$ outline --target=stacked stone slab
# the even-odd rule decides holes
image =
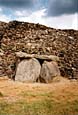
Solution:
[[[50,56],[46,55],[42,55],[32,54],[27,54],[23,52],[18,52],[16,53],[17,61],[17,65],[16,70],[15,81],[28,82],[37,82],[37,81],[41,82],[48,83],[52,82],[53,78],[59,76],[60,76],[60,71],[58,66],[57,61],[59,61],[59,58],[57,56],[49,55]]]
[[[16,61],[17,61],[16,57],[15,52],[19,52],[20,51],[30,54],[47,55],[54,55],[59,57],[60,59],[59,64],[62,77],[63,76],[70,78],[78,78],[78,31],[74,30],[62,30],[50,28],[42,25],[30,23],[24,22],[13,21],[8,23],[0,22],[0,50],[1,54],[3,51],[4,55],[2,56],[0,56],[1,61],[0,62],[0,76],[4,76],[2,75],[4,74],[10,77],[11,78],[13,78],[15,75]]]

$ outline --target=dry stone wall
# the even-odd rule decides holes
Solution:
[[[15,76],[15,71],[17,58],[16,57],[15,52],[21,51],[30,54],[48,55],[54,55],[59,57],[60,58],[59,65],[61,73],[61,75],[70,78],[78,78],[78,31],[72,30],[62,30],[50,28],[42,25],[30,23],[24,22],[13,21],[8,23],[0,22],[0,76],[8,75],[11,78]],[[3,56],[2,54],[3,52]]]

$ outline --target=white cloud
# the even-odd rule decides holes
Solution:
[[[12,19],[11,18],[3,14],[3,10],[4,9],[0,8],[0,21],[8,22]]]
[[[7,15],[0,14],[0,21],[7,22],[9,22],[11,19],[6,16]]]
[[[0,12],[2,12],[2,8],[0,8]]]
[[[71,15],[64,15],[57,17],[51,17],[46,19],[46,25],[57,28],[66,29],[76,29],[77,31],[78,27],[77,24],[78,26],[78,20],[77,22],[78,18],[78,14],[73,14]]]
[[[77,30],[78,30],[78,16],[77,12],[74,16],[73,23],[72,22],[72,27]]]
[[[38,10],[33,12],[30,11],[28,12],[24,10],[20,11],[16,11],[13,15],[15,15],[14,19],[19,20],[17,21],[22,21],[35,23],[39,23],[53,28],[55,28],[59,29],[57,28],[62,29],[78,29],[78,13],[77,13],[70,15],[64,15],[56,17],[45,17],[46,13],[46,9],[40,9],[42,10]],[[3,11],[0,7],[0,21],[4,21],[7,22],[11,21],[12,17],[12,14],[8,16],[9,15],[5,15],[4,16]]]
[[[15,13],[14,14],[18,17],[25,17],[30,16],[28,15],[32,12],[29,11],[24,10],[20,11],[15,11]]]
[[[19,21],[28,21],[28,22],[33,22],[33,23],[41,23],[42,24],[44,23],[45,20],[44,19],[43,17],[45,16],[45,11],[46,11],[46,9],[38,10],[32,13],[29,12],[28,15],[27,14],[25,15],[25,12],[23,11],[22,12],[17,12],[16,16],[18,21],[19,20]],[[18,14],[20,14],[19,16]],[[22,16],[20,16],[21,14]],[[26,16],[27,15],[27,16]]]
[[[39,23],[50,27],[62,29],[78,29],[78,25],[77,27],[78,23],[77,25],[78,21],[77,23],[78,14],[77,13],[75,14],[68,15],[64,15],[56,17],[45,17],[46,13],[45,14],[46,10],[47,9],[44,9],[36,11],[31,14],[30,13],[27,17],[25,14],[25,12],[18,12],[19,15],[17,15],[17,20],[22,21],[31,22],[35,23]]]

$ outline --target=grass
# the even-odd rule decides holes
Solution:
[[[22,101],[14,103],[5,103],[7,102],[0,103],[0,115],[78,115],[78,101],[76,100],[75,100],[71,103],[72,102],[68,103],[67,102],[63,103],[57,103],[53,101],[49,100],[45,99],[47,100],[33,102],[29,103],[24,101]]]
[[[72,101],[66,100],[68,101],[64,100],[64,101],[59,100],[61,101],[56,101],[54,98],[53,94],[51,93],[39,93],[39,95],[37,94],[33,94],[29,92],[30,93],[22,92],[21,96],[22,95],[23,97],[21,98],[23,99],[12,103],[6,102],[7,101],[0,102],[0,115],[78,115],[78,100],[76,99]],[[41,96],[43,98],[40,98],[41,100],[36,99],[35,101],[29,101],[28,103],[28,97],[33,98],[37,98]],[[26,99],[27,97],[27,101]]]
[[[9,81],[5,81],[5,84],[2,80],[0,83],[0,115],[78,115],[78,83],[66,83],[65,81],[65,85],[63,81],[63,83],[45,84],[27,84],[17,83]],[[3,92],[5,93],[2,93]]]
[[[44,92],[46,93],[42,92],[44,93],[41,92],[34,93],[32,92],[27,92],[23,91],[21,94],[21,96],[26,97],[26,96],[29,97],[29,96],[32,97],[36,97],[34,98],[40,97],[44,97],[42,98],[47,97],[48,97],[52,96],[52,92],[51,94],[49,93]]]

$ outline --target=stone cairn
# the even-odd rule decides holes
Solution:
[[[62,76],[69,78],[71,78],[78,79],[78,31],[74,30],[63,30],[50,28],[42,25],[30,23],[24,22],[12,21],[8,23],[0,22],[0,76],[8,76],[9,78],[18,79],[14,77],[18,75],[18,71],[21,65],[22,67],[23,63],[22,61],[18,64],[17,63],[18,61],[17,57],[16,52],[19,52],[26,53],[26,55],[30,55],[28,54],[35,55],[35,53],[38,57],[40,56],[41,56],[41,59],[43,54],[43,56],[55,56],[59,57],[58,66],[59,69]],[[44,72],[47,76],[48,75],[48,71],[46,74],[46,68],[49,68],[49,71],[51,71],[49,67],[50,66],[52,68],[57,65],[56,62],[49,62],[45,59],[42,59],[42,60],[43,61],[39,61],[40,59],[37,59],[37,57],[34,57],[29,60],[29,62],[27,60],[25,57],[25,64],[24,66],[25,66],[29,63],[31,64],[32,62],[34,67],[32,70],[31,73],[35,71],[34,69],[37,69],[35,65],[36,65],[37,63],[38,71],[34,74],[40,74],[41,78],[42,81],[43,79],[46,83],[50,78],[46,77],[46,81],[44,78],[41,77],[46,75],[44,75]],[[32,74],[30,79],[31,81],[31,77],[35,82],[34,76]],[[31,69],[31,66],[28,65],[28,68]],[[41,67],[41,64],[39,63],[42,63],[42,65]],[[36,77],[38,78],[39,75]],[[17,66],[17,64],[18,65],[18,69]],[[30,75],[30,73],[27,74]],[[19,58],[21,59],[20,56]],[[32,57],[31,55],[30,57]],[[43,64],[42,62],[44,62]],[[52,74],[51,72],[50,74]]]

